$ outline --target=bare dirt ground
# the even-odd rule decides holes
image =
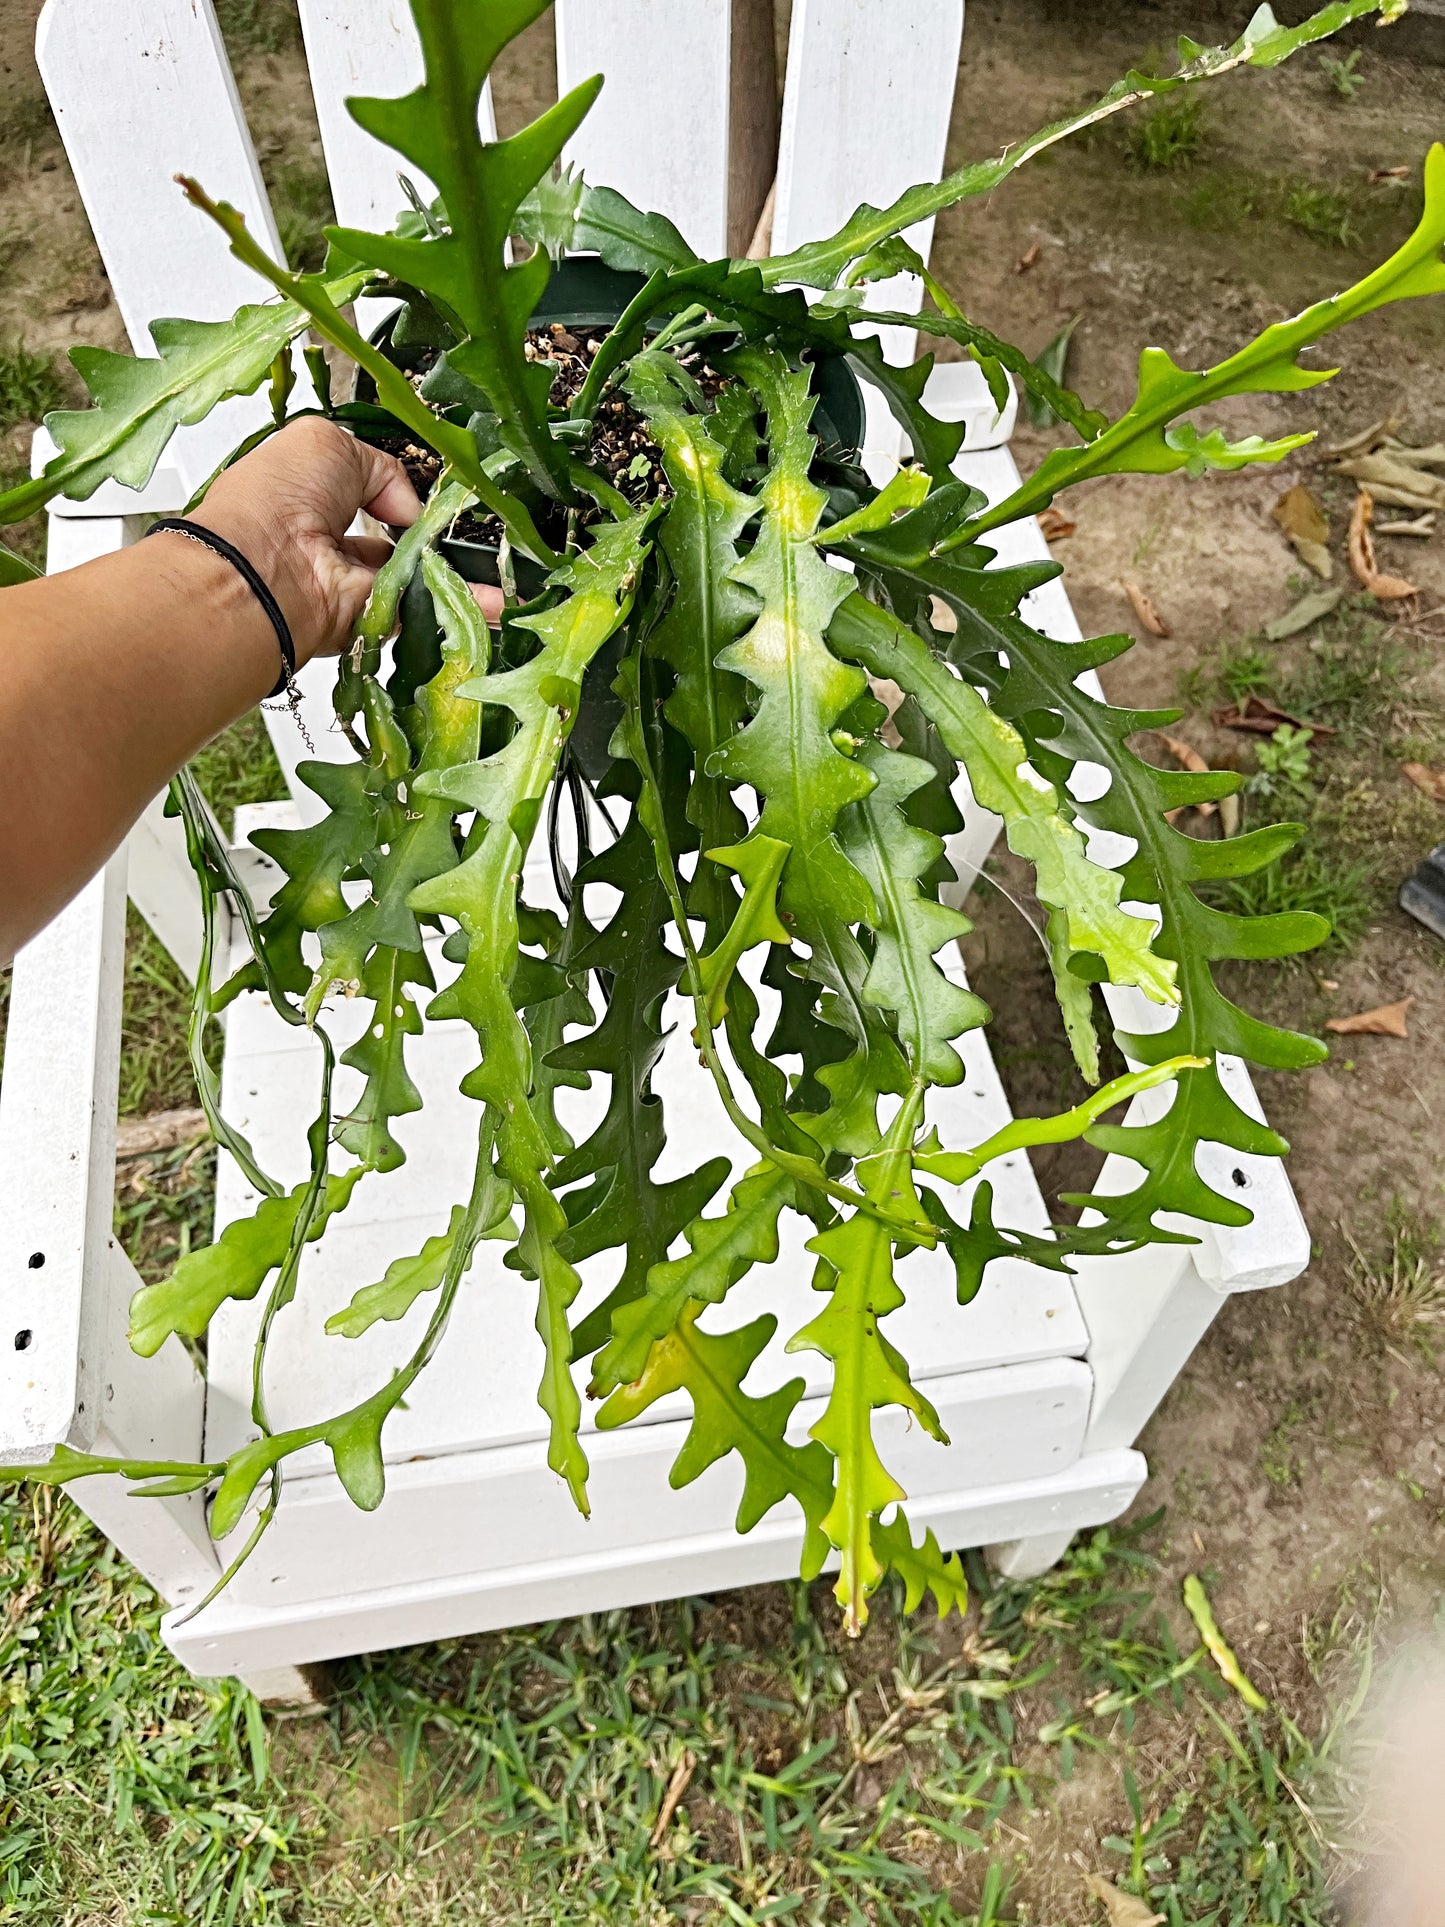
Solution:
[[[1337,581],[1347,579],[1342,542],[1353,489],[1317,454],[1391,413],[1412,445],[1445,440],[1445,302],[1367,318],[1338,342],[1342,373],[1323,389],[1230,405],[1233,432],[1317,431],[1317,444],[1278,466],[1200,482],[1123,477],[1092,483],[1067,504],[1077,529],[1055,549],[1085,631],[1136,633],[1140,647],[1103,673],[1114,700],[1184,708],[1177,731],[1213,762],[1253,769],[1254,741],[1213,726],[1223,672],[1253,649],[1267,687],[1329,703],[1337,735],[1315,741],[1306,806],[1330,864],[1355,868],[1356,937],[1295,965],[1236,966],[1232,988],[1254,1009],[1300,1028],[1410,995],[1409,1038],[1347,1037],[1327,1065],[1298,1077],[1260,1076],[1266,1109],[1295,1147],[1290,1169],[1315,1240],[1315,1263],[1295,1286],[1229,1303],[1142,1439],[1152,1472],[1138,1511],[1166,1504],[1165,1585],[1205,1568],[1223,1629],[1260,1685],[1312,1729],[1327,1710],[1305,1658],[1305,1634],[1385,1603],[1387,1645],[1430,1626],[1445,1591],[1445,1394],[1435,1357],[1445,1269],[1438,1246],[1445,1119],[1445,950],[1393,907],[1398,880],[1443,833],[1444,815],[1402,775],[1402,760],[1445,765],[1444,540],[1382,539],[1381,566],[1410,576],[1423,593],[1396,613],[1358,609],[1281,647],[1259,637],[1309,584],[1268,510],[1295,480],[1316,488],[1329,512]],[[1359,93],[1342,98],[1311,57],[1214,88],[1189,166],[1141,172],[1113,132],[1056,150],[990,198],[940,220],[934,267],[969,312],[1034,353],[1077,314],[1069,383],[1112,414],[1128,404],[1138,348],[1154,342],[1191,368],[1220,359],[1260,327],[1349,282],[1402,239],[1418,209],[1420,155],[1445,129],[1445,69],[1392,55],[1387,36],[1360,33]],[[0,339],[60,350],[80,341],[124,345],[116,314],[27,54],[36,0],[0,0]],[[1201,8],[1171,0],[971,0],[950,159],[988,154],[1102,88],[1144,54],[1164,59],[1178,30],[1201,31]],[[998,891],[980,894],[969,969],[996,1012],[995,1051],[1018,1106],[1053,1105],[1072,1088],[1038,946],[1020,910]],[[1118,1772],[1096,1757],[1022,1841],[1016,1900],[1040,1920],[1084,1919],[1077,1870],[1127,1818]],[[300,222],[325,199],[304,79],[293,44],[244,50],[239,77],[269,177]],[[503,130],[546,101],[554,86],[543,28],[512,51],[497,89]],[[1172,630],[1167,640],[1143,632],[1120,585],[1126,576],[1144,587]],[[1075,1152],[1042,1169],[1047,1184],[1077,1185],[1089,1171]],[[1021,426],[1014,449],[1026,472],[1051,439]],[[17,424],[0,453],[18,463],[29,426]],[[1007,858],[996,876],[1016,897],[1027,887]],[[1325,192],[1325,203],[1291,201],[1300,186]]]

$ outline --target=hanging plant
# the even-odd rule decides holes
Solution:
[[[1191,418],[1206,403],[1327,380],[1298,357],[1335,328],[1388,302],[1445,290],[1445,149],[1431,150],[1418,231],[1371,275],[1199,372],[1145,349],[1133,405],[1111,422],[928,282],[934,306],[920,316],[864,313],[865,284],[922,264],[897,237],[918,220],[987,190],[1055,141],[1139,102],[1288,55],[1398,0],[1340,0],[1290,29],[1263,7],[1232,46],[1183,45],[1177,74],[1126,77],[1090,109],[775,260],[701,262],[670,222],[554,166],[602,83],[588,82],[508,141],[478,140],[478,99],[494,59],[546,0],[412,0],[427,77],[406,99],[352,101],[354,118],[439,188],[383,235],[335,228],[323,272],[290,273],[193,180],[182,186],[279,297],[219,323],[157,322],[155,360],[77,350],[93,406],[48,418],[58,452],[41,476],[0,499],[0,523],[113,479],[142,486],[174,428],[271,379],[277,427],[289,417],[291,344],[309,328],[358,365],[358,398],[334,405],[320,351],[307,351],[325,413],[407,458],[427,505],[380,573],[335,688],[356,761],[301,765],[326,814],[311,827],[255,835],[284,880],[258,915],[188,774],[172,785],[207,916],[191,1051],[211,1129],[262,1194],[259,1206],[134,1299],[131,1343],[148,1356],[174,1335],[199,1340],[220,1305],[262,1297],[249,1442],[221,1463],[139,1465],[60,1449],[34,1479],[119,1471],[152,1495],[211,1489],[214,1536],[273,1515],[287,1458],[322,1443],[359,1507],[383,1498],[383,1426],[433,1358],[482,1239],[504,1238],[517,1286],[535,1293],[550,1464],[588,1509],[579,1372],[609,1429],[684,1391],[694,1412],[674,1484],[736,1450],[747,1469],[739,1530],[791,1497],[806,1518],[805,1574],[836,1550],[845,1623],[856,1631],[885,1570],[947,1609],[964,1594],[959,1561],[909,1530],[871,1415],[893,1404],[941,1439],[938,1417],[885,1332],[916,1250],[947,1251],[963,1307],[1001,1255],[1067,1270],[1070,1258],[1179,1239],[1178,1216],[1229,1226],[1250,1216],[1195,1168],[1201,1142],[1279,1156],[1285,1144],[1230,1097],[1215,1067],[1220,1052],[1277,1070],[1318,1062],[1320,1045],[1247,1016],[1214,985],[1215,963],[1303,951],[1326,935],[1313,915],[1233,916],[1201,902],[1197,886],[1262,869],[1302,834],[1288,823],[1216,843],[1182,835],[1170,814],[1236,790],[1236,775],[1151,768],[1128,745],[1172,716],[1109,707],[1077,684],[1129,641],[1056,642],[1019,614],[1053,564],[994,569],[988,535],[1098,474],[1226,471],[1278,460],[1309,437],[1231,440]],[[460,1018],[476,1038],[461,1088],[476,1110],[475,1176],[446,1225],[330,1321],[339,1343],[429,1300],[433,1315],[407,1364],[353,1408],[281,1432],[267,1422],[265,1353],[310,1242],[405,1159],[394,1124],[420,1106],[406,1051],[426,1023]],[[958,1040],[989,1012],[935,960],[969,925],[940,899],[958,770],[1035,873],[1062,1021],[1092,1097],[1062,1117],[1020,1118],[982,1145],[942,1145],[929,1124],[930,1094],[962,1079]],[[206,1020],[247,991],[324,1041],[308,1180],[286,1192],[222,1116],[201,1044]],[[992,507],[950,471],[964,432],[922,406],[931,359],[890,368],[868,329],[890,319],[960,345],[1004,404],[1007,373],[1076,438]],[[807,1220],[820,1307],[790,1341],[830,1363],[827,1407],[801,1445],[786,1433],[803,1382],[755,1397],[744,1383],[776,1320],[720,1328],[715,1309],[752,1267],[772,1260],[787,1213]],[[1139,1182],[1044,1235],[994,1222],[989,1166],[1009,1151],[1078,1135],[1137,1164]],[[659,1008],[676,986],[691,1002],[694,1039],[724,1113],[756,1157],[732,1186],[726,1157],[663,1182]],[[1091,986],[1130,985],[1173,1015],[1168,1029],[1121,1040],[1141,1070],[1100,1086]],[[858,467],[859,381],[879,387],[910,439],[912,457],[881,490]],[[336,1115],[326,1011],[341,996],[370,1005],[369,1029],[344,1059],[364,1080],[359,1101]],[[1069,782],[1080,762],[1109,773],[1086,821],[1130,840],[1118,870],[1092,859]],[[520,885],[535,840],[553,839],[566,916],[526,903]],[[221,898],[243,918],[251,961],[218,985],[211,939]],[[606,1078],[606,1114],[579,1144],[563,1128],[558,1091]],[[581,1260],[616,1250],[619,1279],[603,1303],[576,1318]],[[1104,1123],[1129,1097],[1172,1080],[1173,1102],[1152,1124]],[[361,292],[395,297],[394,320],[371,342],[345,314]],[[464,578],[490,574],[508,590],[500,628],[489,630]],[[782,1013],[762,1035],[757,964]],[[450,975],[437,984],[424,940],[440,930]],[[904,692],[893,730],[869,679]]]

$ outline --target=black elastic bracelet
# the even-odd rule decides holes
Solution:
[[[249,559],[223,537],[206,527],[183,517],[167,517],[155,521],[146,534],[174,531],[207,548],[231,564],[249,587],[273,626],[283,663],[282,671],[275,685],[268,693],[268,700],[284,696],[293,688],[296,669],[294,642],[284,615],[273,593]]]

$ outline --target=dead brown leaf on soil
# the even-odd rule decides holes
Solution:
[[[1369,183],[1378,185],[1388,182],[1403,182],[1408,180],[1412,170],[1406,165],[1391,167],[1378,167],[1370,170],[1367,178]]]
[[[1077,525],[1075,521],[1057,508],[1051,507],[1041,512],[1037,519],[1041,530],[1046,540],[1051,542],[1061,540],[1073,535],[1076,531]]]
[[[1271,736],[1281,725],[1308,730],[1318,737],[1328,737],[1337,733],[1333,727],[1304,719],[1259,696],[1251,694],[1245,698],[1243,704],[1233,704],[1214,710],[1212,719],[1216,727]]]
[[[1170,638],[1172,631],[1160,615],[1148,593],[1138,584],[1128,579],[1121,579],[1121,585],[1141,625],[1149,634],[1162,639]]]
[[[1164,1916],[1153,1911],[1147,1902],[1120,1890],[1104,1876],[1088,1872],[1082,1875],[1084,1885],[1090,1896],[1103,1904],[1109,1927],[1152,1927],[1165,1920]]]
[[[1371,493],[1367,488],[1359,488],[1352,512],[1349,533],[1349,553],[1351,568],[1364,589],[1380,600],[1400,600],[1418,594],[1416,587],[1400,577],[1383,574],[1378,570],[1370,527],[1374,505]]]
[[[1436,803],[1445,804],[1445,772],[1437,771],[1417,762],[1407,761],[1402,766],[1403,772],[1414,786]]]
[[[1158,730],[1159,739],[1182,768],[1196,773],[1207,772],[1210,766],[1205,758],[1190,743]],[[1206,801],[1198,805],[1182,805],[1165,813],[1165,819],[1173,823],[1190,808],[1197,808],[1201,817],[1208,817],[1216,814],[1216,804],[1212,801]]]
[[[1036,265],[1042,254],[1042,243],[1035,241],[1017,261],[1015,267],[1015,272],[1022,275]]]
[[[1391,413],[1328,450],[1322,451],[1323,460],[1337,461],[1342,458],[1374,449],[1387,438],[1393,437],[1394,433],[1403,423],[1403,416]]]
[[[1408,1039],[1407,1014],[1415,999],[1412,994],[1396,1002],[1344,1017],[1331,1019],[1326,1022],[1325,1029],[1335,1034],[1388,1036],[1403,1039]]]
[[[1296,484],[1279,497],[1271,511],[1272,517],[1281,528],[1301,561],[1322,579],[1329,580],[1333,572],[1333,562],[1328,549],[1329,523],[1319,499],[1304,484]]]
[[[1413,454],[1434,458],[1434,450],[1408,450],[1398,446],[1383,448],[1373,453],[1359,455],[1337,463],[1337,470],[1367,487],[1373,498],[1388,505],[1424,510],[1445,508],[1445,478],[1429,473],[1427,463],[1409,459]]]

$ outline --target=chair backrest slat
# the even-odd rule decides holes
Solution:
[[[275,225],[210,0],[49,0],[37,31],[37,62],[128,334],[137,353],[154,354],[147,326],[156,317],[225,318],[239,305],[267,297],[253,273],[232,258],[219,231],[187,203],[172,177],[183,170],[242,210],[252,230],[279,254]],[[188,488],[195,487],[264,416],[264,396],[223,403],[207,420],[177,435],[172,456]]]
[[[941,176],[957,76],[965,0],[793,0],[771,249],[777,254],[838,229],[862,201],[885,207],[913,183]],[[869,290],[870,306],[910,311],[920,306],[922,288],[915,277],[896,277]],[[869,392],[869,445],[896,443],[897,432],[873,392]],[[915,337],[911,330],[881,329],[886,355],[894,362],[912,361]],[[927,260],[934,226],[930,219],[909,230],[906,238]]]
[[[346,105],[351,96],[399,97],[422,82],[422,60],[407,0],[299,0],[302,30],[322,145],[339,224],[376,232],[388,230],[405,200],[398,182],[399,156],[356,124]],[[358,326],[367,334],[396,303],[364,299],[356,304]],[[489,85],[481,102],[479,122],[484,140],[497,137]],[[407,170],[419,192],[428,200],[435,195],[435,185],[413,168]]]
[[[556,0],[558,91],[564,92],[598,71],[608,75],[601,94],[568,150],[567,159],[580,163],[590,182],[611,186],[638,205],[665,213],[703,257],[713,258],[727,251],[732,0]]]

